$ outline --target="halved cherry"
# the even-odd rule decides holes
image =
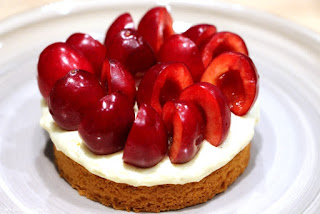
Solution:
[[[57,42],[50,45],[43,50],[40,55],[37,67],[38,69],[38,77],[37,75],[39,89],[43,97],[48,101],[49,94],[55,82],[60,78],[64,77],[70,70],[77,69],[82,69],[92,73],[95,73],[93,68],[91,64],[86,57],[72,46],[66,43],[61,42]]]
[[[173,35],[166,40],[162,45],[158,53],[158,60],[161,62],[179,62],[184,63],[188,67],[195,82],[199,81],[204,71],[204,69],[200,54],[198,48],[194,42],[190,39],[182,35]]]
[[[223,142],[227,136],[229,131],[231,114],[229,107],[224,96],[219,88],[209,83],[204,82],[200,82],[190,86],[182,91],[180,95],[179,99],[182,100],[190,101],[197,105],[202,111],[205,117],[205,122],[204,135],[205,139],[215,146],[219,146]]]
[[[107,48],[107,51],[113,37],[121,31],[121,30],[126,29],[135,29],[135,26],[132,18],[130,14],[128,13],[123,13],[125,14],[121,14],[111,25],[108,29],[105,39],[104,44]]]
[[[129,73],[125,67],[118,62],[119,61],[106,59],[105,60],[103,64],[101,75],[101,82],[108,92],[108,94],[110,94],[117,91],[121,92],[126,95],[131,103],[134,104],[135,102],[136,89],[135,85],[135,81],[131,74],[132,73]]]
[[[210,40],[205,44],[203,44],[200,51],[201,53],[203,63],[205,67],[206,68],[212,60],[213,59],[220,54],[226,51],[233,51],[242,53],[246,55],[248,55],[248,51],[244,41],[243,40],[240,36],[234,33],[228,32],[219,32],[212,36]]]
[[[79,133],[85,144],[93,153],[101,155],[110,154],[122,150],[124,146],[131,127],[134,121],[134,111],[132,105],[128,100],[126,96],[119,92],[115,92],[102,98],[98,102],[94,104],[90,110],[86,112],[79,126]]]
[[[109,59],[114,59],[118,61],[128,69],[130,73],[131,73],[135,76],[140,76],[156,63],[156,60],[152,49],[149,45],[137,31],[129,29],[122,30],[112,38],[110,45],[108,46],[108,50],[107,55]]]
[[[132,126],[124,148],[123,157],[124,162],[137,167],[144,168],[152,167],[158,163],[163,159],[167,152],[168,147],[168,143],[167,132],[164,124],[159,114],[150,106],[145,104],[141,105],[136,118]]]
[[[191,27],[186,31],[181,35],[183,35],[189,38],[193,41],[195,42],[195,43],[199,48],[213,36],[217,31],[216,27],[214,25],[206,24],[199,24]]]
[[[50,112],[55,122],[62,128],[66,130],[76,130],[79,124],[85,113],[103,97],[107,94],[104,89],[101,85],[99,81],[94,74],[88,72],[83,70],[71,70],[68,74],[56,81],[52,89],[48,100],[48,104]]]
[[[243,54],[235,52],[225,52],[214,59],[209,65],[203,75],[201,79],[202,82],[208,82],[219,87],[227,99],[229,105],[232,112],[237,115],[241,116],[246,114],[254,103],[258,95],[259,84],[258,79],[258,74],[254,64],[251,59],[247,56]]]
[[[157,53],[164,40],[165,40],[170,36],[174,34],[174,31],[172,27],[173,22],[170,14],[165,7],[156,7],[151,9],[143,16],[143,17],[140,21],[140,22],[138,26],[138,30],[139,34],[143,36],[143,37],[150,45],[153,49],[154,52]]]
[[[162,118],[169,132],[169,136],[172,140],[169,150],[169,157],[172,163],[176,164],[180,164],[185,163],[191,160],[196,155],[200,148],[202,144],[203,138],[203,133],[202,129],[204,124],[201,113],[195,104],[191,102],[185,101],[169,101],[164,105],[162,113]]]
[[[152,67],[147,71],[140,84],[138,89],[137,98],[138,105],[139,107],[143,102],[150,105],[161,115],[162,107],[167,101],[177,99],[183,89],[193,84],[192,77],[188,69],[184,64],[180,63],[170,63],[159,63]]]
[[[102,64],[106,56],[106,50],[105,46],[101,44],[98,40],[96,40],[89,35],[88,34],[80,33],[75,33],[70,36],[65,42],[71,45],[78,50],[84,54],[86,58],[90,61],[93,66],[94,69],[97,76],[98,77],[100,77],[101,70],[102,66]]]

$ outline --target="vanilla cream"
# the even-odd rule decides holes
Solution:
[[[242,149],[246,147],[253,138],[255,125],[259,119],[260,114],[258,101],[245,116],[240,117],[233,114],[231,116],[231,124],[229,133],[227,139],[218,147],[213,146],[205,140],[204,141],[200,150],[196,156],[190,162],[183,164],[172,164],[167,156],[162,161],[152,168],[144,169],[137,168],[124,163],[122,160],[123,151],[108,155],[96,155],[87,148],[79,135],[77,131],[67,131],[63,130],[56,125],[48,110],[47,104],[43,101],[41,105],[42,109],[42,116],[40,120],[40,124],[49,134],[52,141],[57,149],[76,162],[86,168],[89,172],[106,179],[119,183],[125,183],[134,186],[149,186],[165,184],[183,184],[191,182],[197,182],[223,166],[235,157]]]

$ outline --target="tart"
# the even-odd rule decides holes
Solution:
[[[156,7],[149,10],[142,18],[137,30],[129,13],[122,14],[113,23],[107,32],[104,45],[87,34],[75,33],[64,42],[60,42],[49,45],[40,55],[38,65],[38,86],[43,97],[40,124],[49,134],[54,146],[55,161],[61,175],[81,195],[115,209],[140,212],[156,212],[179,209],[205,202],[227,189],[243,172],[249,163],[251,142],[254,134],[254,128],[259,118],[259,105],[256,101],[258,95],[259,77],[242,38],[232,32],[218,32],[215,26],[208,24],[195,25],[182,34],[176,34],[172,27],[172,17],[164,7]]]

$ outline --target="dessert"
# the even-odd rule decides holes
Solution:
[[[254,134],[254,127],[259,117],[259,106],[256,100],[258,95],[259,79],[256,69],[247,52],[243,53],[235,52],[240,45],[246,51],[245,44],[233,33],[219,33],[214,25],[206,24],[195,25],[182,34],[175,34],[172,27],[172,19],[165,7],[155,7],[148,11],[141,20],[136,31],[131,15],[126,12],[117,18],[107,31],[104,46],[87,34],[77,33],[70,36],[67,41],[49,45],[40,55],[38,66],[38,78],[39,88],[43,96],[41,126],[47,130],[54,145],[55,160],[61,176],[82,195],[116,209],[156,212],[179,209],[204,202],[227,189],[245,169],[248,164],[250,156],[250,143]],[[51,58],[57,62],[55,65]],[[218,35],[219,40],[214,39]]]

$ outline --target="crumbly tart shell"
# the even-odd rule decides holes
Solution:
[[[194,182],[183,184],[172,184],[149,186],[140,186],[136,187],[126,184],[114,182],[100,177],[93,174],[58,150],[54,147],[55,162],[59,170],[60,176],[64,178],[74,188],[78,190],[79,194],[93,200],[115,209],[139,212],[156,212],[180,209],[205,202],[214,197],[215,195],[224,191],[241,175],[249,163],[250,155],[250,143],[230,161],[226,165],[212,173],[198,182]]]

